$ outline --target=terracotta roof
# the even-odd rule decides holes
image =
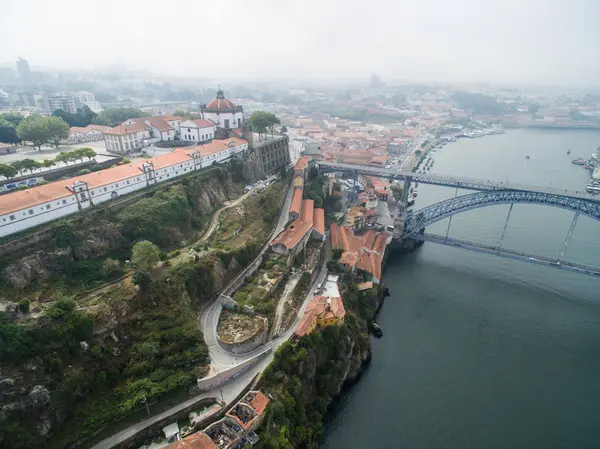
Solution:
[[[153,116],[151,117],[146,117],[144,121],[144,123],[148,123],[155,128],[156,128],[160,131],[170,131],[175,129],[162,117],[160,116]]]
[[[74,133],[80,133],[85,134],[91,131],[97,131],[104,132],[105,130],[110,128],[111,127],[100,125],[95,125],[91,124],[84,127],[71,127],[69,130],[69,135],[73,134]]]
[[[167,114],[162,116],[162,118],[166,121],[178,121],[185,120],[185,118],[180,116],[177,116]]]
[[[202,432],[197,432],[187,437],[182,440],[171,443],[163,449],[218,449],[218,446],[207,435]]]
[[[310,199],[306,199],[302,201],[302,203],[301,220],[308,223],[313,224],[314,210],[314,200]]]
[[[127,125],[120,125],[116,127],[104,130],[104,134],[115,135],[124,135],[131,134],[139,132],[146,131],[146,127],[145,123],[138,122],[140,123],[136,123]]]
[[[295,331],[295,334],[299,337],[303,337],[311,327],[315,324],[316,318],[316,316],[312,313],[306,313],[305,311],[305,314],[302,319],[302,320]]]
[[[290,212],[294,212],[299,215],[300,215],[302,204],[302,196],[303,194],[302,189],[295,189],[290,207]]]
[[[352,267],[356,265],[358,260],[357,254],[353,252],[348,251],[344,251],[341,256],[339,262],[339,263],[344,264],[345,264]]]
[[[185,124],[186,123],[190,122],[190,123],[194,124],[196,128],[203,128],[214,127],[215,125],[212,121],[203,119],[196,119],[194,120],[186,120]],[[186,125],[183,127],[188,126],[190,125]]]
[[[320,208],[315,208],[314,211],[313,221],[313,225],[316,231],[323,235],[324,235],[325,231],[324,226],[324,209]]]
[[[377,233],[373,230],[368,230],[362,237],[361,242],[363,246],[370,250],[372,247],[374,243],[377,236]]]
[[[312,223],[308,223],[301,220],[296,220],[291,223],[289,227],[283,231],[272,241],[271,246],[278,244],[282,244],[289,249],[293,249],[302,239],[306,234],[312,227]]]
[[[216,98],[206,105],[205,111],[206,110],[218,110],[231,109],[235,109],[235,105],[230,100],[223,98]]]
[[[310,157],[306,156],[303,156],[297,161],[294,168],[298,170],[302,170],[306,168],[307,167],[310,160]]]
[[[257,413],[259,415],[260,415],[264,412],[266,408],[269,403],[269,399],[260,391],[258,391],[254,399],[250,403]]]

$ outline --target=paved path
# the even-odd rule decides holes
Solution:
[[[300,279],[301,275],[300,273],[293,273],[288,280],[277,305],[273,324],[271,330],[271,334],[270,339],[274,336],[280,335],[281,330],[280,330],[283,313],[285,309],[285,305],[288,301],[289,297],[298,283]]]
[[[251,195],[252,191],[252,190],[244,194],[232,202],[217,210],[215,214],[213,214],[209,228],[199,241],[196,243],[202,243],[212,236],[212,235],[216,230],[218,226],[219,220],[221,213],[231,208],[236,207],[242,203],[246,199]]]

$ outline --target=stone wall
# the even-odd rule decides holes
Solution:
[[[262,330],[242,341],[234,343],[224,343],[217,333],[217,339],[219,346],[220,346],[227,351],[236,354],[246,354],[256,349],[267,342],[268,326],[268,319],[264,317],[264,323]]]
[[[200,391],[209,391],[226,383],[236,377],[244,373],[257,364],[272,352],[272,348],[269,347],[259,354],[233,367],[212,376],[210,376],[197,380],[197,386]]]

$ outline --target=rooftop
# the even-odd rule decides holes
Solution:
[[[217,449],[218,447],[207,435],[202,432],[197,432],[187,437],[182,440],[172,443],[165,447],[164,449]]]

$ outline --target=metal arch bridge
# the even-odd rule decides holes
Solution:
[[[591,202],[598,202],[590,197],[585,191],[573,191],[549,187],[545,188],[514,183],[500,182],[464,177],[457,177],[434,174],[425,174],[373,167],[332,162],[322,161],[316,161],[319,171],[328,172],[339,172],[355,176],[362,175],[379,177],[401,181],[428,184],[470,190],[484,191],[507,190],[517,190],[544,193],[551,193],[568,197],[584,199]]]
[[[462,178],[433,174],[423,174],[372,167],[322,161],[318,161],[318,169],[327,172],[340,172],[356,176],[360,174],[404,181],[405,185],[403,202],[406,202],[409,184],[413,182],[450,187],[454,187],[456,191],[454,197],[425,207],[415,212],[409,212],[405,214],[404,229],[401,237],[431,242],[543,265],[584,274],[600,277],[600,269],[571,262],[565,261],[564,257],[580,214],[600,221],[600,202],[590,197],[583,191],[572,191],[559,189],[534,187],[517,184],[490,181],[468,178]],[[543,205],[565,209],[575,213],[558,258],[553,258],[502,248],[509,220],[515,203]],[[510,204],[499,245],[493,246],[448,237],[452,218],[456,214],[466,211],[499,204]],[[424,233],[425,227],[449,217],[449,222],[445,237]],[[457,196],[458,188],[479,191],[471,194]]]

